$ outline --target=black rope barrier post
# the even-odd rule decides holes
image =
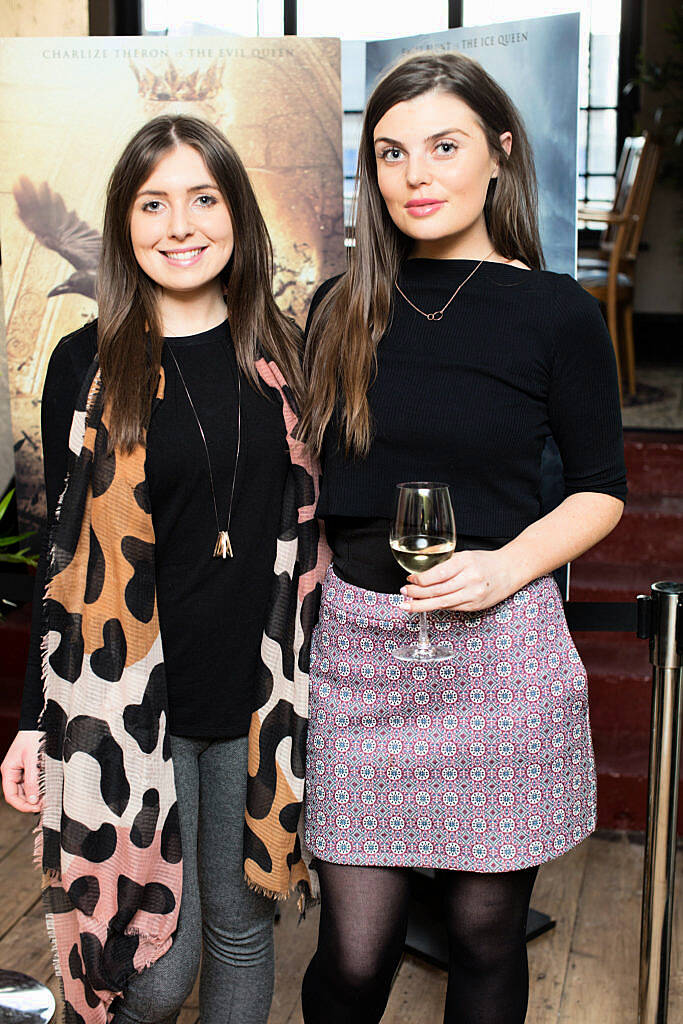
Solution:
[[[651,596],[638,596],[639,620],[638,636],[649,639],[653,678],[647,824],[643,883],[638,1024],[667,1024],[677,833],[678,790],[683,699],[683,583],[659,582],[651,585]]]

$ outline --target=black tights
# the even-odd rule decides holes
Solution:
[[[406,934],[409,899],[409,871],[403,868],[358,867],[319,862],[322,900],[318,947],[304,978],[302,997],[305,1024],[378,1024],[386,1006],[392,979],[400,958]],[[437,883],[449,938],[449,972],[444,1024],[524,1024],[528,998],[528,970],[525,935],[528,908],[537,868],[500,873],[437,871]]]

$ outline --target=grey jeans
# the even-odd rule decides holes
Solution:
[[[177,934],[170,950],[149,968],[132,978],[123,997],[114,1003],[114,1024],[173,1024],[196,979],[202,954],[199,1000],[202,1024],[266,1024],[272,999],[274,967],[273,938],[274,902],[250,890],[243,879],[242,849],[247,770],[247,738],[214,741],[171,736],[171,743],[183,849],[183,889]]]

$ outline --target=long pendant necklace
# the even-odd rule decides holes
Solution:
[[[443,314],[462,288],[471,278],[485,261],[495,252],[495,248],[482,259],[456,289],[443,307],[439,310],[430,313],[426,313],[418,307],[407,297],[398,284],[396,279],[394,283],[397,290],[407,303],[418,313],[430,321],[438,321],[443,318]]]
[[[217,539],[213,553],[214,558],[222,558],[233,557],[233,551],[229,534],[234,493],[241,442],[241,383],[238,365],[237,370],[237,441],[226,528],[221,531],[211,461],[205,434],[190,393],[175,355],[171,346],[167,345],[168,350],[173,358],[177,371],[196,421],[202,440],[206,456],[217,531]]]

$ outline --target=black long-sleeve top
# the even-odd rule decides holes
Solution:
[[[221,530],[225,528],[235,457],[237,434],[237,364],[227,323],[191,337],[166,339],[162,357],[166,393],[153,414],[148,432],[146,464],[154,525],[157,597],[168,690],[171,734],[227,738],[247,734],[252,708],[253,685],[270,587],[284,483],[289,464],[280,400],[265,385],[261,394],[243,377],[241,381],[241,440],[230,534],[235,557],[226,560],[212,558],[217,533],[206,454],[194,414],[168,349],[172,348],[197,411],[209,448]],[[50,359],[43,395],[42,428],[48,523],[52,521],[68,467],[68,438],[74,406],[87,370],[96,352],[96,326],[92,325],[62,340]],[[45,552],[37,570],[32,633],[20,722],[21,729],[34,729],[42,706],[40,651],[40,601],[45,579]]]
[[[368,457],[347,457],[334,421],[326,432],[322,457],[322,486],[317,513],[325,518],[337,568],[345,579],[372,590],[396,590],[406,579],[388,551],[388,527],[398,481],[433,480],[449,483],[461,547],[499,547],[543,515],[541,461],[546,438],[553,437],[562,457],[565,495],[589,491],[627,497],[621,419],[613,348],[597,303],[571,277],[543,271],[529,271],[498,263],[483,263],[438,321],[427,321],[396,292],[391,323],[378,348],[377,372],[368,393],[374,433]],[[476,264],[469,260],[410,259],[403,266],[398,283],[409,298],[425,313],[440,309]],[[315,295],[312,310],[332,283],[327,281]]]

